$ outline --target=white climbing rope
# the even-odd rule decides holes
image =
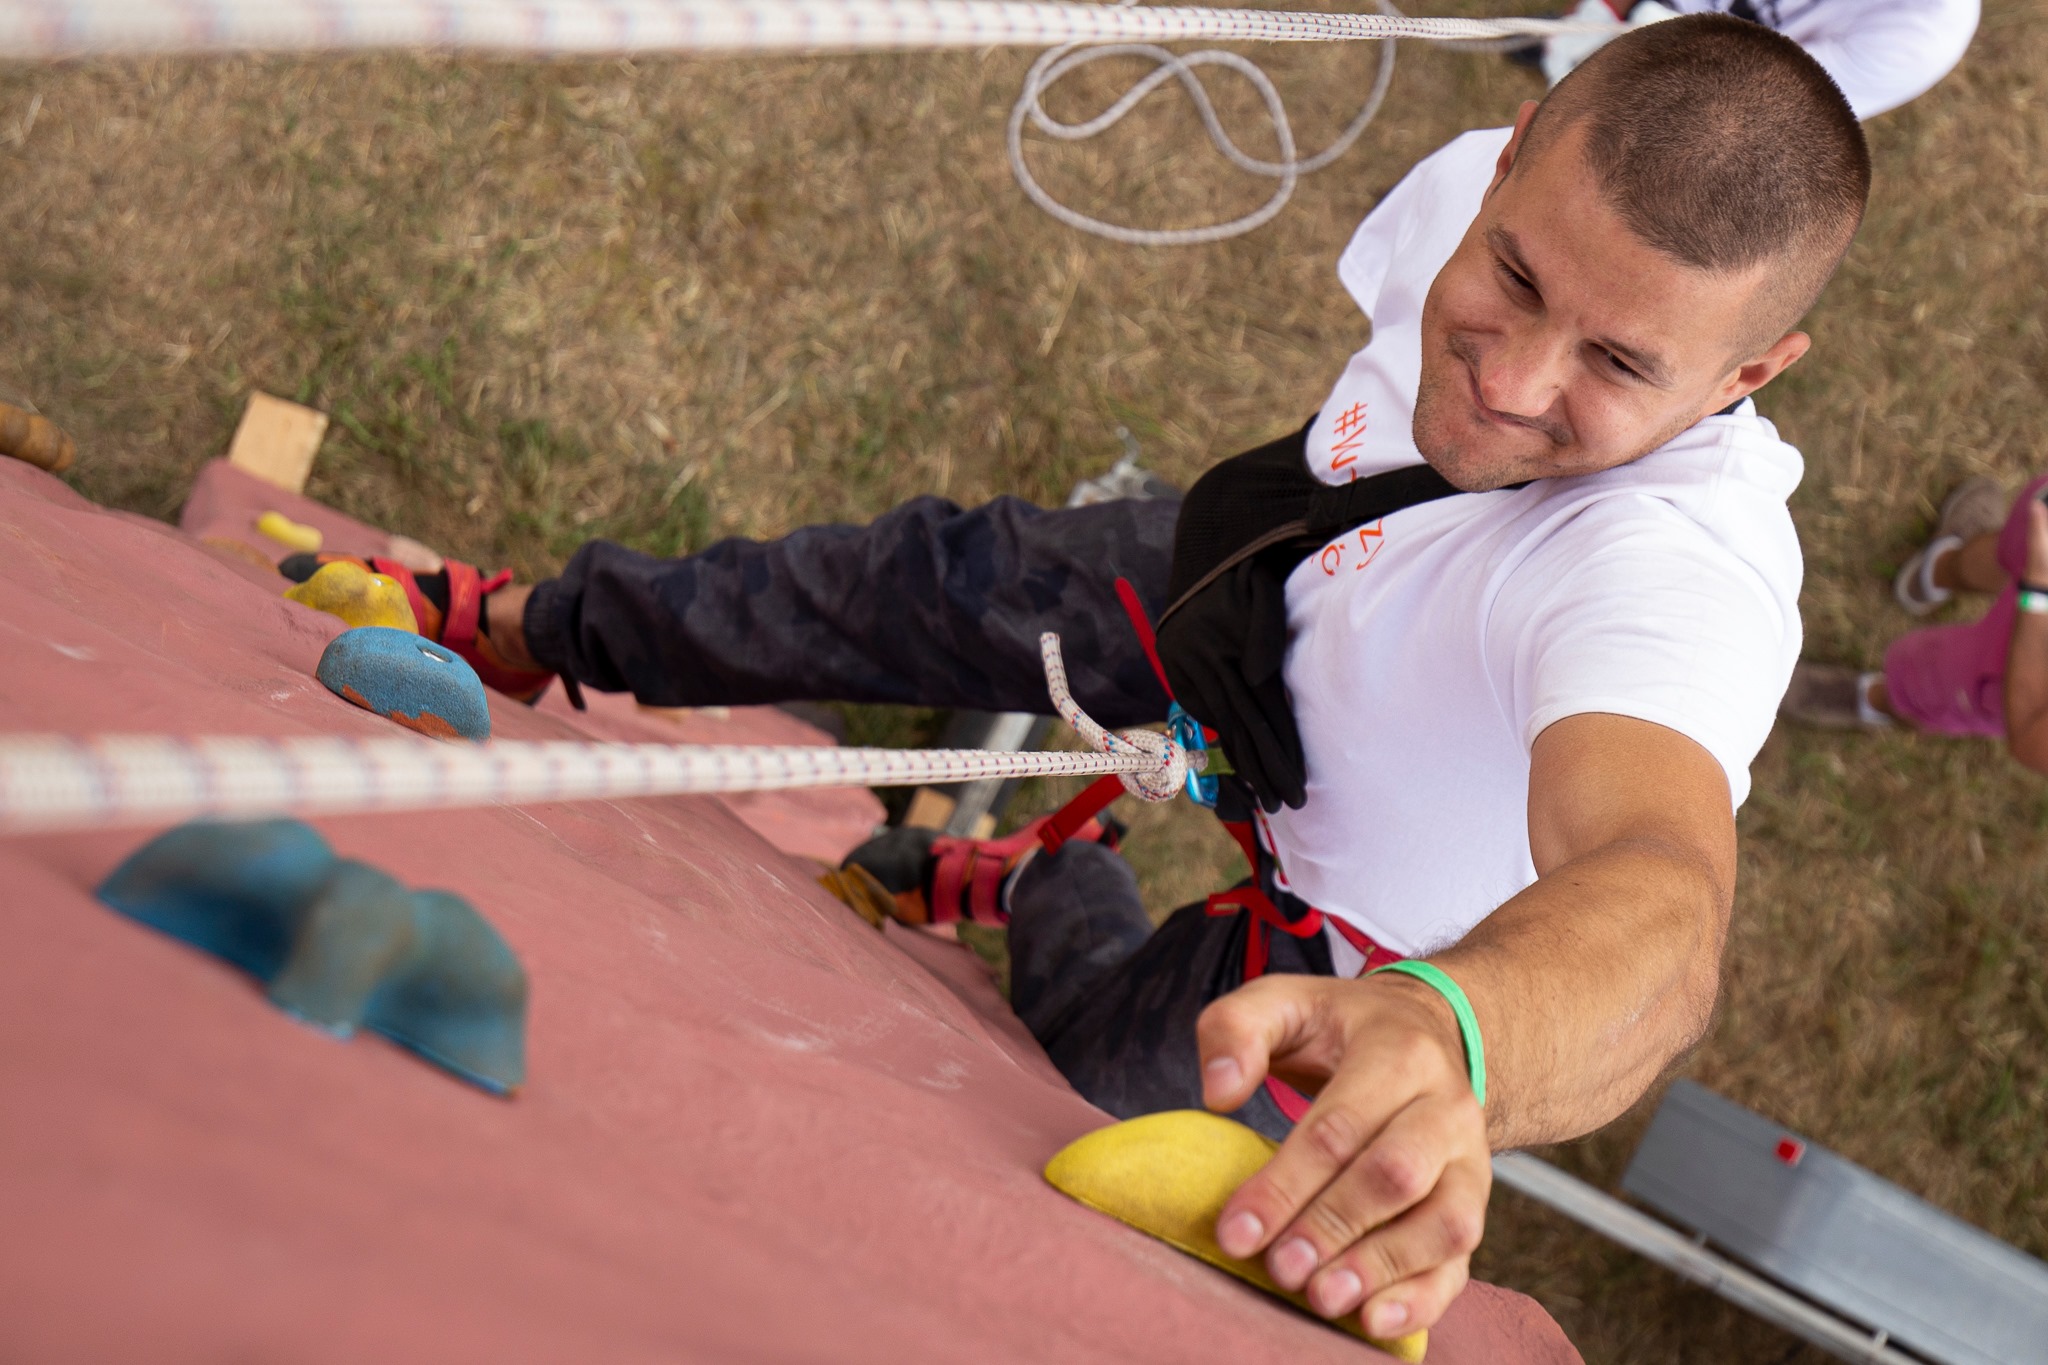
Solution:
[[[1421,37],[1473,51],[1498,52],[1535,44],[1556,33],[1612,33],[1621,25],[1586,21],[1488,21],[1495,30],[1486,36],[1450,36],[1435,30],[1410,33],[1408,24],[1435,22],[1408,20],[1391,0],[1373,0],[1381,15],[1401,26],[1382,39],[1374,82],[1358,112],[1327,147],[1310,157],[1297,157],[1293,129],[1277,87],[1263,69],[1238,53],[1206,49],[1182,56],[1155,45],[1124,43],[1094,46],[1072,41],[1043,53],[1029,71],[1007,127],[1007,150],[1014,178],[1027,197],[1055,219],[1078,230],[1128,245],[1169,246],[1202,244],[1244,235],[1274,218],[1290,200],[1301,177],[1327,167],[1349,150],[1377,115],[1392,80],[1396,37]],[[1058,201],[1037,179],[1026,160],[1023,132],[1026,121],[1057,141],[1080,142],[1108,132],[1161,85],[1177,80],[1191,101],[1216,149],[1243,172],[1279,181],[1268,201],[1252,211],[1224,222],[1191,228],[1151,229],[1120,225],[1080,212]],[[1093,62],[1122,57],[1152,61],[1156,66],[1097,116],[1073,124],[1052,117],[1042,106],[1047,91],[1065,76]],[[1198,67],[1218,67],[1239,73],[1255,88],[1265,106],[1280,157],[1269,161],[1247,155],[1227,133],[1197,72]],[[1138,0],[1114,0],[1119,7],[1134,6]]]
[[[351,50],[429,48],[532,55],[871,50],[1056,44],[1031,66],[1009,122],[1006,144],[1019,188],[1041,209],[1071,227],[1131,245],[1201,244],[1243,234],[1272,219],[1289,202],[1300,178],[1340,158],[1375,117],[1392,79],[1395,39],[1406,38],[1489,48],[1535,42],[1557,34],[1612,31],[1615,25],[1577,20],[1509,17],[1481,20],[1406,17],[1388,0],[1373,0],[1379,14],[1136,6],[1136,0],[1112,4],[1032,3],[1027,0],[0,0],[0,58],[45,59],[86,55]],[[1108,131],[1168,80],[1181,83],[1217,149],[1241,170],[1279,181],[1265,205],[1227,222],[1191,228],[1145,229],[1111,223],[1060,204],[1037,180],[1024,157],[1023,128],[1027,121],[1055,140],[1080,141]],[[1377,73],[1361,110],[1329,146],[1310,157],[1297,157],[1293,131],[1278,90],[1262,68],[1236,53],[1204,49],[1181,57],[1156,44],[1186,40],[1380,41]],[[1083,65],[1123,56],[1152,61],[1156,67],[1099,115],[1075,124],[1056,119],[1044,109],[1045,91]],[[1196,69],[1206,66],[1235,71],[1255,87],[1273,127],[1279,159],[1270,161],[1245,153],[1226,132]]]
[[[1168,737],[1149,731],[1108,732],[1080,710],[1068,690],[1057,636],[1048,632],[1040,641],[1053,705],[1100,753],[496,741],[486,744],[410,739],[22,735],[0,737],[0,835],[161,824],[198,817],[310,816],[671,795],[826,787],[922,785],[1007,777],[1119,775],[1130,791],[1153,802],[1170,799],[1181,789],[1192,758]]]
[[[1411,38],[1446,42],[1539,35],[1611,27],[1568,20],[1407,18],[1390,15],[1032,2],[1028,0],[0,0],[0,58],[47,58],[99,54],[221,53],[430,48],[533,55],[772,51],[845,51],[1095,43],[1245,40],[1292,42]]]

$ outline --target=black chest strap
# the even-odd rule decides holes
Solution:
[[[1167,608],[1160,618],[1161,626],[1192,596],[1248,557],[1263,556],[1283,576],[1328,540],[1397,511],[1461,492],[1428,464],[1405,466],[1338,485],[1325,484],[1307,470],[1305,442],[1314,420],[1295,433],[1217,464],[1198,479],[1184,500],[1176,526]]]

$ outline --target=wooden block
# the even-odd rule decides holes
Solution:
[[[906,827],[943,830],[953,814],[957,804],[951,796],[932,788],[922,787],[915,790],[903,821]]]
[[[227,452],[231,464],[256,477],[295,494],[303,491],[330,418],[322,412],[257,391],[253,392]]]

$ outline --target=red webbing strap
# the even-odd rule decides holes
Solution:
[[[1385,949],[1360,930],[1341,919],[1312,908],[1298,921],[1288,921],[1262,890],[1249,886],[1211,894],[1206,904],[1208,915],[1232,914],[1242,910],[1249,915],[1242,981],[1248,982],[1264,975],[1270,960],[1270,935],[1276,928],[1296,938],[1308,938],[1331,924],[1350,945],[1365,955],[1364,972],[1402,959],[1400,955]],[[1291,1123],[1299,1123],[1313,1103],[1310,1098],[1278,1078],[1269,1076],[1263,1084],[1267,1093]],[[1249,826],[1228,826],[1235,836],[1241,827],[1240,843],[1249,841]]]
[[[1241,886],[1212,894],[1206,901],[1206,913],[1212,916],[1230,915],[1242,911],[1249,915],[1243,977],[1246,982],[1264,975],[1270,958],[1270,935],[1275,929],[1297,938],[1308,938],[1322,931],[1323,915],[1312,908],[1299,920],[1289,922],[1263,891],[1255,886]]]
[[[474,647],[480,615],[483,590],[481,576],[474,567],[457,561],[448,561],[446,567],[449,603],[440,643],[453,650],[465,651]]]
[[[1123,787],[1118,775],[1110,774],[1099,778],[1043,822],[1038,831],[1038,838],[1048,853],[1056,853],[1064,843],[1076,836],[1083,827],[1123,793]]]
[[[395,579],[401,586],[413,611],[419,631],[428,638],[438,640],[438,634],[429,630],[429,624],[435,615],[441,617],[441,634],[446,631],[446,616],[433,606],[418,585],[414,574],[408,567],[394,560],[374,556],[367,561],[371,571]]]
[[[1321,932],[1325,916],[1312,907],[1300,920],[1289,922],[1265,894],[1254,886],[1214,894],[1208,900],[1208,913],[1213,915],[1245,910],[1248,914],[1243,980],[1248,982],[1265,974],[1270,958],[1270,937],[1275,927],[1296,938],[1306,938]],[[1269,1074],[1263,1088],[1291,1123],[1298,1123],[1308,1111],[1313,1101],[1291,1086]]]
[[[1360,975],[1391,963],[1404,960],[1402,956],[1380,945],[1362,931],[1337,916],[1326,916],[1326,923],[1333,927],[1352,947],[1363,955],[1365,960],[1361,968]]]
[[[932,852],[936,860],[931,900],[927,908],[927,921],[934,925],[955,922],[961,917],[960,908],[966,873],[970,871],[976,852],[972,840],[942,838],[933,842]]]
[[[1115,582],[1115,590],[1145,654],[1169,699],[1174,700],[1173,689],[1167,679],[1157,648],[1155,632],[1143,605],[1134,587],[1127,578],[1120,576]]]
[[[1220,821],[1226,831],[1237,844],[1244,855],[1250,867],[1256,872],[1259,866],[1258,848],[1252,825],[1249,821]]]
[[[1270,1076],[1265,1081],[1265,1090],[1290,1122],[1299,1124],[1312,1105],[1312,1099],[1285,1082]]]
[[[966,917],[974,923],[985,925],[1002,925],[1008,921],[1000,906],[1001,885],[1008,869],[1006,860],[987,848],[978,848],[969,880]]]
[[[1382,947],[1354,926],[1333,915],[1321,915],[1323,923],[1334,928],[1354,948],[1364,954],[1365,960],[1360,974],[1401,959],[1400,955]],[[1269,1076],[1265,1082],[1265,1090],[1291,1123],[1299,1123],[1311,1107],[1312,1099],[1285,1082]]]

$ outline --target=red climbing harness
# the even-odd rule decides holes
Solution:
[[[1246,917],[1246,937],[1241,982],[1249,982],[1265,975],[1270,961],[1272,936],[1277,931],[1298,939],[1308,939],[1330,927],[1363,957],[1360,974],[1403,959],[1346,921],[1309,905],[1299,917],[1291,920],[1258,885],[1267,875],[1270,856],[1259,842],[1250,822],[1222,821],[1224,827],[1239,844],[1254,872],[1252,881],[1208,896],[1205,909],[1211,917],[1243,913]],[[1265,1082],[1266,1091],[1290,1122],[1299,1122],[1313,1101],[1285,1082],[1269,1075]]]
[[[1341,918],[1307,905],[1299,916],[1291,920],[1261,887],[1279,873],[1250,821],[1220,821],[1239,846],[1253,873],[1246,883],[1209,895],[1205,909],[1210,916],[1244,915],[1246,934],[1241,982],[1249,982],[1266,974],[1271,958],[1272,935],[1276,932],[1306,940],[1331,928],[1364,957],[1361,971],[1369,971],[1402,959]],[[1119,778],[1110,776],[1098,779],[1042,823],[1036,833],[1047,852],[1055,852],[1124,791]],[[1133,585],[1120,576],[1115,588],[1134,630],[1169,699],[1174,695],[1157,651],[1155,632]],[[1268,1094],[1291,1122],[1298,1122],[1310,1107],[1311,1100],[1289,1084],[1269,1076],[1264,1084]]]

